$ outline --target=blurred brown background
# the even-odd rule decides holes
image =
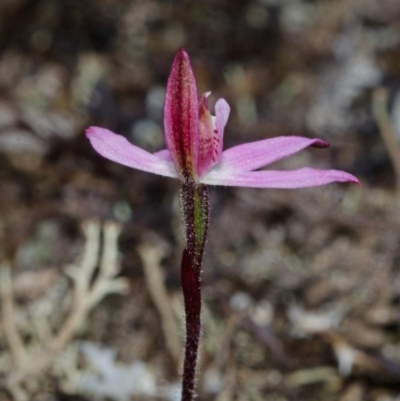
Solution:
[[[317,136],[332,143],[328,150],[309,149],[272,167],[290,169],[307,166],[342,169],[357,175],[365,186],[336,185],[302,190],[211,189],[211,224],[203,271],[204,327],[198,384],[198,400],[283,400],[400,401],[400,210],[400,0],[205,0],[201,1],[123,0],[0,0],[0,253],[1,259],[0,400],[26,401],[47,400],[178,400],[183,335],[179,261],[183,245],[176,181],[125,168],[100,157],[92,150],[83,132],[88,125],[107,127],[151,152],[163,148],[162,110],[166,82],[175,52],[183,45],[191,56],[200,93],[211,90],[211,103],[224,96],[233,108],[225,134],[225,148],[243,142],[281,135]]]

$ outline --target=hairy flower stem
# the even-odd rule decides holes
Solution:
[[[201,266],[203,255],[209,220],[208,191],[207,187],[201,184],[197,184],[191,180],[187,180],[181,187],[181,202],[184,219],[186,235],[186,247],[183,252],[181,268],[181,277],[184,299],[186,319],[186,341],[183,371],[182,392],[182,401],[192,401],[194,396],[195,379],[197,358],[201,332]]]

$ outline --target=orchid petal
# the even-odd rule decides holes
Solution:
[[[125,137],[116,134],[106,129],[97,127],[91,127],[86,130],[86,135],[90,141],[94,149],[102,156],[108,159],[126,166],[164,176],[177,178],[178,176],[173,163],[162,159],[130,143]]]
[[[207,174],[201,181],[203,184],[247,187],[262,188],[298,188],[319,186],[334,182],[350,182],[360,184],[357,178],[350,174],[342,171],[334,170],[320,170],[308,168],[302,168],[294,171],[262,171],[234,173],[225,173],[216,169]]]
[[[230,111],[230,107],[227,102],[223,99],[219,99],[215,105],[215,127],[217,131],[218,135],[218,144],[216,158],[217,163],[220,159],[223,147],[223,141],[224,129],[227,123],[229,117]]]
[[[155,156],[163,160],[167,161],[172,162],[171,154],[170,153],[168,149],[165,149],[158,151],[153,154]]]
[[[265,166],[286,157],[296,153],[305,148],[310,146],[314,147],[325,148],[330,144],[320,139],[315,139],[293,136],[282,136],[244,144],[233,147],[226,150],[222,153],[221,159],[218,165],[218,169],[225,172],[244,172],[254,170]]]
[[[188,55],[183,49],[180,49],[175,57],[167,85],[164,109],[164,120],[165,140],[166,146],[170,152],[171,157],[180,176],[184,178],[190,175],[196,178],[197,174],[197,165],[199,141],[198,136],[198,103],[196,83]]]

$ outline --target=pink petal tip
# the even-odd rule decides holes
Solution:
[[[316,139],[310,146],[310,147],[319,148],[326,148],[330,147],[330,143],[326,141],[320,139]]]

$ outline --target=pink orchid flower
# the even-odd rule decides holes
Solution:
[[[307,147],[327,148],[330,144],[322,140],[295,136],[284,136],[242,144],[223,151],[223,134],[230,112],[230,107],[224,99],[219,99],[215,106],[215,117],[210,114],[207,98],[210,92],[204,94],[198,99],[196,84],[189,57],[185,50],[180,49],[175,57],[167,86],[164,113],[165,142],[167,148],[153,154],[133,145],[124,137],[103,128],[91,127],[87,129],[86,134],[95,150],[105,158],[129,167],[169,177],[178,178],[184,181],[192,180],[196,183],[216,185],[264,188],[295,188],[319,186],[333,182],[351,182],[360,184],[356,177],[343,171],[306,168],[290,171],[255,171],[274,162],[298,152]]]
[[[164,110],[164,124],[166,149],[152,154],[131,144],[122,136],[115,134],[104,128],[90,127],[86,132],[91,144],[98,153],[111,160],[130,167],[181,180],[180,200],[186,235],[186,245],[182,255],[181,278],[186,316],[186,342],[182,381],[182,401],[193,401],[195,384],[196,364],[201,331],[201,268],[209,222],[208,188],[204,184],[266,188],[294,188],[318,186],[334,182],[349,182],[360,183],[354,176],[342,171],[305,168],[292,171],[255,171],[262,167],[295,153],[309,146],[324,148],[330,145],[325,141],[294,136],[280,137],[239,145],[223,151],[223,133],[231,110],[224,99],[218,100],[215,106],[215,117],[210,114],[207,97],[209,93],[204,94],[198,99],[196,83],[187,53],[182,48],[176,55],[168,81]]]

